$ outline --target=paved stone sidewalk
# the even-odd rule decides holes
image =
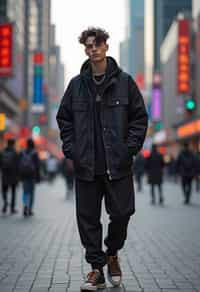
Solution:
[[[33,218],[24,219],[21,214],[21,189],[18,193],[18,207],[20,213],[15,216],[6,215],[0,217],[0,292],[79,292],[80,283],[89,271],[89,267],[84,261],[84,252],[81,247],[76,227],[74,207],[74,202],[65,200],[64,182],[59,178],[54,184],[50,185],[43,183],[37,188],[35,214]],[[194,193],[191,206],[182,205],[182,199],[179,187],[173,184],[165,183],[165,206],[153,206],[149,204],[148,186],[146,184],[143,193],[138,193],[136,197],[136,215],[132,218],[129,226],[128,237],[125,247],[120,253],[121,262],[123,273],[123,287],[113,288],[108,284],[108,288],[100,291],[105,292],[187,292],[200,292],[200,194]],[[105,234],[107,223],[107,217],[104,211],[103,222]]]

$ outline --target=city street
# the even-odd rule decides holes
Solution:
[[[54,292],[78,292],[81,282],[89,271],[89,267],[84,261],[84,250],[80,247],[79,236],[77,232],[73,200],[65,200],[64,182],[60,177],[52,184],[43,183],[37,186],[35,208],[35,216],[25,219],[21,215],[21,188],[18,189],[18,214],[12,216],[8,214],[0,217],[0,292],[43,292],[47,291]],[[200,291],[200,193],[193,192],[191,206],[184,206],[180,188],[172,183],[165,183],[164,188],[165,202],[164,206],[150,205],[148,185],[145,185],[143,193],[136,193],[136,214],[131,220],[129,227],[128,239],[124,248],[120,253],[120,259],[123,272],[123,285],[119,288],[112,288],[107,282],[107,290],[100,291],[127,292],[176,292],[180,291],[185,292]],[[104,211],[103,221],[105,233],[107,218]]]

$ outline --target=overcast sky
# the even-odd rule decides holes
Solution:
[[[84,53],[84,47],[78,43],[78,37],[82,31],[89,26],[98,26],[107,30],[110,34],[110,38],[108,42],[110,47],[108,54],[119,60],[119,42],[124,39],[125,31],[125,0],[52,0],[52,4],[51,17],[52,21],[56,26],[56,41],[61,47],[61,54],[62,60],[66,66],[67,79],[79,73],[80,67],[86,57]]]

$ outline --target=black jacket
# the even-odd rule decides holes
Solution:
[[[162,155],[157,151],[152,151],[150,155],[147,159],[146,164],[146,169],[148,177],[148,183],[151,184],[161,184],[163,179],[163,175],[164,161]]]
[[[118,179],[131,173],[132,159],[132,155],[136,155],[141,148],[143,144],[147,128],[147,115],[143,99],[135,83],[129,75],[123,72],[117,65],[113,58],[108,57],[109,75],[106,79],[106,83],[104,91],[102,95],[101,116],[102,133],[106,159],[107,170],[110,180],[114,179]],[[78,178],[90,181],[94,179],[95,160],[94,145],[94,114],[93,105],[94,99],[88,85],[88,81],[91,76],[91,67],[90,62],[88,59],[82,66],[80,74],[72,79],[62,99],[57,115],[57,120],[60,130],[60,134],[63,144],[63,151],[66,157],[74,160],[75,173]]]
[[[192,178],[198,174],[198,160],[196,156],[189,150],[185,149],[183,150],[182,150],[178,156],[176,163],[176,169],[178,174],[183,177],[192,177]]]
[[[19,168],[19,156],[15,150],[15,149],[8,147],[0,154],[0,167],[2,179],[2,183],[6,185],[13,185],[18,183],[19,179],[18,166]],[[8,167],[4,167],[4,155],[9,155],[11,159],[12,163],[12,166],[7,168]]]

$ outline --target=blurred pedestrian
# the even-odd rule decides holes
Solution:
[[[143,144],[147,128],[147,115],[142,96],[131,76],[122,71],[112,57],[105,57],[108,50],[107,40],[110,36],[102,28],[89,28],[83,31],[78,41],[85,46],[85,53],[89,58],[82,66],[80,74],[71,80],[62,100],[57,116],[57,120],[60,128],[64,154],[68,158],[74,161],[76,180],[76,208],[79,231],[82,243],[86,250],[86,260],[91,266],[92,270],[88,275],[86,280],[81,287],[81,291],[95,291],[99,288],[105,287],[105,280],[103,270],[103,266],[107,263],[108,278],[113,286],[120,286],[122,275],[118,258],[118,252],[124,245],[127,235],[127,228],[130,217],[135,211],[132,172],[132,156],[137,154]],[[106,209],[110,217],[107,236],[104,241],[107,248],[106,253],[102,249],[102,226],[100,220],[103,195],[104,196]]]
[[[74,168],[73,161],[64,157],[61,163],[61,171],[66,183],[66,199],[70,198],[73,193],[74,179]]]
[[[32,139],[28,139],[27,142],[27,149],[23,151],[20,155],[20,158],[19,171],[23,186],[23,213],[24,217],[30,216],[34,215],[33,210],[35,191],[35,184],[40,181],[40,163],[38,155],[35,149],[34,141]]]
[[[200,152],[198,151],[197,150],[196,157],[196,165],[197,163],[196,169],[195,182],[196,192],[199,192],[200,190]]]
[[[178,174],[180,175],[181,179],[181,183],[183,192],[184,200],[184,204],[189,204],[191,199],[192,186],[192,182],[198,171],[198,164],[197,166],[198,161],[196,158],[195,154],[189,149],[189,147],[188,143],[184,143],[182,151],[180,152],[178,156],[176,165]]]
[[[139,153],[138,153],[135,159],[134,165],[134,169],[135,175],[137,186],[137,191],[140,192],[141,192],[143,187],[142,188],[143,184],[143,178],[145,171],[145,159],[141,152]]]
[[[155,191],[155,187],[157,187],[159,192],[159,203],[162,204],[163,204],[164,200],[162,187],[163,179],[163,175],[164,161],[162,155],[158,152],[157,147],[158,146],[154,144],[153,143],[152,148],[150,155],[147,159],[146,165],[146,169],[148,177],[148,182],[150,185],[151,199],[151,203],[154,204],[156,203]]]
[[[49,157],[46,161],[46,168],[48,179],[49,182],[53,182],[53,181],[55,178],[58,172],[58,161],[54,155],[52,154],[51,153]]]
[[[8,202],[7,194],[9,189],[11,189],[12,196],[11,199],[10,209],[10,213],[13,214],[17,213],[17,210],[15,209],[16,201],[16,189],[19,177],[18,176],[19,157],[15,149],[15,140],[13,139],[9,139],[7,143],[7,146],[1,154],[0,157],[1,180],[2,184],[2,192],[3,204],[2,213],[4,214],[7,212]]]

